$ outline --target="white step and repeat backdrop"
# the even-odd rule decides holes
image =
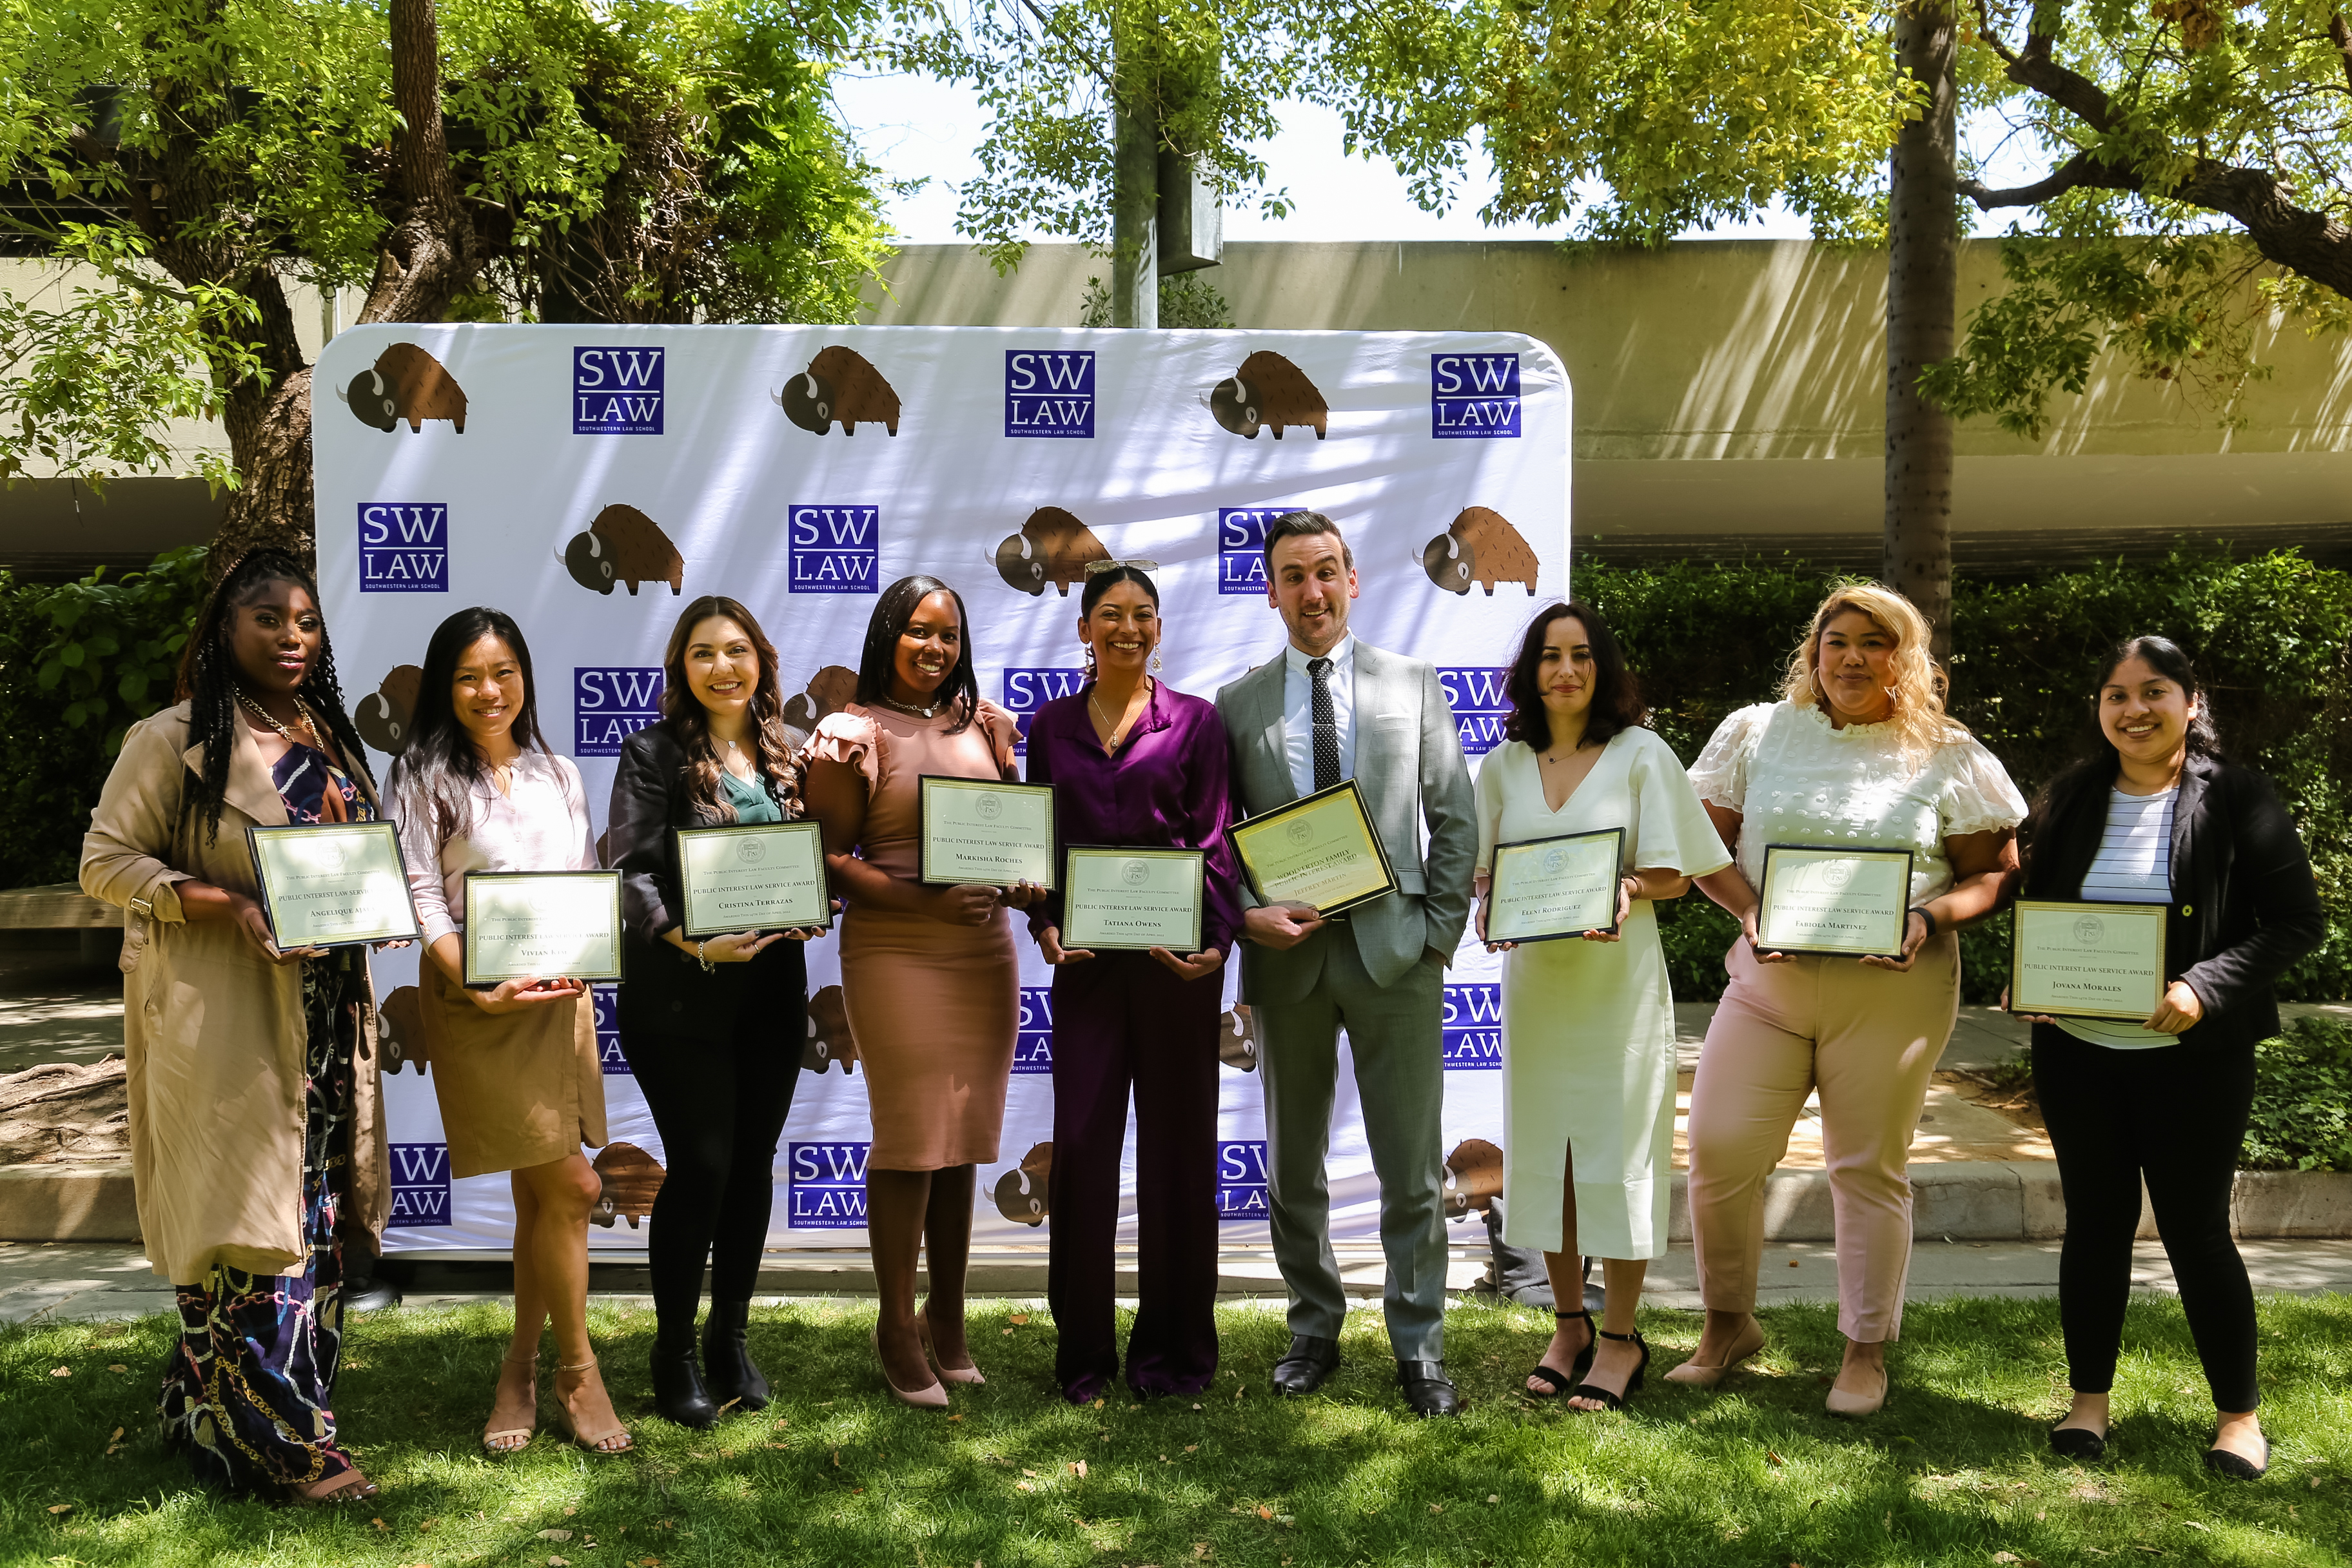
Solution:
[[[1265,599],[1258,550],[1266,521],[1302,506],[1333,515],[1354,546],[1363,582],[1352,625],[1365,640],[1438,665],[1473,763],[1500,736],[1502,665],[1533,608],[1566,590],[1570,388],[1551,350],[1519,334],[1138,331],[913,328],[362,326],[336,337],[321,356],[313,404],[320,580],[346,696],[373,749],[396,747],[429,632],[451,611],[482,603],[511,613],[532,643],[542,725],[582,768],[601,829],[620,740],[657,715],[661,655],[677,614],[697,595],[723,591],[751,606],[775,644],[797,724],[842,707],[878,588],[910,572],[936,573],[965,595],[982,693],[1019,714],[1076,687],[1076,592],[1087,558],[1150,558],[1164,596],[1166,679],[1202,697],[1278,653],[1285,633]],[[776,1165],[772,1247],[862,1246],[865,1078],[803,1074]],[[502,1249],[511,1231],[505,1176],[451,1182],[432,1087],[412,1069],[385,1079],[398,1197],[390,1249]],[[1041,1240],[993,1191],[1051,1131],[1050,973],[1023,936],[1023,1016],[1000,1162],[982,1172],[976,1236],[982,1244]],[[1446,988],[1446,1139],[1500,1141],[1497,963],[1466,942]],[[1265,1242],[1264,1126],[1258,1075],[1222,1068],[1219,1200],[1236,1244]],[[1329,1155],[1336,1236],[1375,1237],[1377,1189],[1346,1073]],[[661,1143],[619,1051],[608,994],[598,998],[611,1135],[661,1159]],[[838,958],[829,940],[808,949],[814,1030],[841,1030]],[[414,952],[376,959],[380,996],[415,984]],[[591,1230],[597,1247],[641,1247],[643,1232]]]

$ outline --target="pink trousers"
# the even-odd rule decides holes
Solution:
[[[1688,1128],[1691,1165],[1688,1190],[1701,1293],[1709,1310],[1752,1311],[1762,1248],[1766,1180],[1786,1153],[1790,1132],[1810,1095],[1818,1089],[1824,1154],[1832,1191],[1839,1274],[1840,1329],[1852,1341],[1872,1342],[1898,1339],[1914,1223],[1906,1158],[1932,1074],[1956,1022],[1959,968],[1957,941],[1947,931],[1927,942],[1909,973],[1890,972],[1843,958],[1804,956],[1785,963],[1759,964],[1741,940],[1726,960],[1730,984],[1707,1032],[1695,1081]]]

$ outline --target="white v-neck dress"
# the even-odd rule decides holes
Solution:
[[[1502,989],[1505,1125],[1505,1240],[1515,1246],[1559,1251],[1563,1241],[1562,1194],[1569,1150],[1574,1151],[1578,1247],[1586,1256],[1647,1260],[1666,1251],[1676,1077],[1672,996],[1652,902],[1636,900],[1615,943],[1569,938],[1518,946],[1506,956]],[[1732,863],[1675,753],[1653,731],[1633,727],[1612,736],[1586,777],[1557,814],[1546,806],[1538,758],[1524,742],[1507,742],[1484,757],[1476,783],[1480,871],[1489,870],[1496,845],[1623,826],[1626,830],[1623,871],[1665,867],[1696,877]]]

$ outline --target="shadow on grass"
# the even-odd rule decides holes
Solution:
[[[217,1500],[194,1488],[152,1433],[154,1376],[170,1339],[167,1321],[18,1328],[0,1337],[0,1562],[69,1563],[503,1564],[902,1563],[926,1568],[1232,1563],[1259,1565],[1583,1563],[1826,1565],[2132,1561],[2340,1564],[2352,1532],[2352,1445],[2342,1391],[2352,1364],[2352,1300],[2317,1297],[2264,1303],[2266,1414],[2277,1447],[2272,1478],[2250,1487],[2213,1479],[2199,1463],[2211,1415],[2177,1304],[2149,1299],[2133,1306],[2112,1460],[2088,1471],[2049,1456],[2042,1429],[2064,1403],[2054,1302],[1962,1300],[1912,1307],[1885,1412],[1849,1423],[1821,1408],[1842,1344],[1827,1307],[1768,1311],[1768,1352],[1712,1393],[1658,1381],[1696,1342],[1695,1314],[1645,1312],[1654,1377],[1624,1415],[1580,1415],[1518,1392],[1551,1327],[1548,1313],[1466,1305],[1449,1315],[1448,1360],[1469,1405],[1458,1422],[1415,1422],[1401,1401],[1378,1313],[1351,1314],[1339,1372],[1316,1398],[1276,1402],[1263,1384],[1287,1336],[1278,1313],[1223,1311],[1223,1372],[1201,1398],[1067,1405],[1052,1385],[1053,1326],[1042,1311],[976,1305],[971,1343],[990,1383],[956,1391],[946,1416],[890,1401],[866,1348],[870,1309],[803,1302],[756,1311],[751,1344],[780,1391],[773,1407],[690,1434],[650,1416],[650,1313],[599,1308],[594,1323],[610,1387],[639,1445],[624,1457],[591,1457],[555,1436],[551,1395],[532,1447],[501,1461],[478,1448],[507,1323],[496,1308],[386,1312],[354,1322],[337,1414],[384,1496],[358,1509],[311,1511]]]

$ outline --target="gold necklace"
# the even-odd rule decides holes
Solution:
[[[1100,706],[1097,695],[1098,685],[1089,689],[1088,696],[1090,710],[1112,731],[1105,742],[1107,751],[1114,751],[1122,743],[1121,724],[1112,720]],[[1151,686],[1149,677],[1142,689],[1148,701]]]
[[[292,700],[300,716],[300,722],[311,732],[312,742],[303,742],[284,724],[244,691],[241,687],[236,689],[236,700],[244,707],[278,732],[290,744],[309,744],[315,750],[324,750],[323,741],[314,715],[298,693],[293,695]]]

